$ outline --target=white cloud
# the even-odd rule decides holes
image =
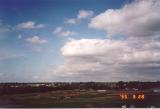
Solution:
[[[44,39],[42,39],[38,36],[32,36],[34,37],[30,37],[26,39],[27,42],[31,44],[43,44],[48,43],[48,41]]]
[[[26,21],[28,22],[24,22],[17,25],[17,28],[22,29],[37,29],[45,27],[44,26],[44,24],[36,24],[35,22],[31,21]]]
[[[36,28],[42,28],[46,25],[43,24],[39,24],[34,27]]]
[[[76,32],[68,30],[64,30],[62,27],[58,27],[54,29],[53,32],[53,33],[58,35],[61,36],[65,37],[69,36],[73,36],[77,34]]]
[[[64,64],[60,65],[56,68],[54,68],[53,72],[55,75],[59,75],[66,78],[77,81],[112,81],[127,80],[129,81],[134,80],[144,81],[144,80],[148,81],[159,80],[160,76],[159,77],[160,65],[160,44],[159,40],[160,36],[160,16],[159,12],[160,8],[160,0],[137,0],[125,5],[119,9],[109,9],[91,19],[91,22],[89,23],[89,27],[97,29],[104,30],[111,36],[116,34],[116,38],[120,34],[127,36],[121,39],[117,39],[119,38],[114,39],[114,37],[110,39],[82,39],[76,40],[72,39],[65,43],[61,50],[62,54],[64,58]],[[79,17],[79,19],[83,19],[83,17]]]
[[[76,35],[76,33],[72,31],[66,30],[67,31],[63,31],[58,35],[63,36],[72,36]]]
[[[69,81],[115,81],[124,80],[122,81],[129,80],[127,81],[135,80],[142,81],[147,80],[145,81],[159,80],[160,76],[159,74],[160,68],[160,44],[159,40],[155,40],[154,38],[159,36],[159,30],[160,32],[159,23],[159,8],[160,2],[155,0],[146,1],[144,0],[139,1],[137,0],[129,4],[125,5],[119,9],[109,9],[93,18],[88,26],[96,29],[105,30],[109,35],[118,34],[123,34],[127,36],[122,40],[111,38],[113,39],[81,39],[77,40],[73,39],[67,41],[61,49],[61,52],[64,59],[64,63],[56,67],[52,68],[53,70],[41,77],[45,78],[53,78],[54,80]],[[62,36],[70,36],[75,33],[71,33],[73,31],[65,30],[61,27],[57,27],[52,33]],[[85,15],[81,15],[81,17],[77,15],[77,18],[74,18],[69,21],[72,25],[77,23],[76,19],[85,19]]]
[[[67,18],[66,23],[71,24],[77,24],[79,21],[77,19],[73,18],[69,19],[68,20]]]
[[[59,33],[61,32],[63,28],[62,27],[58,27],[54,29],[53,33],[56,33],[54,34]]]
[[[92,17],[94,13],[93,11],[89,10],[79,10],[79,11],[76,18],[71,18],[66,20],[65,22],[69,24],[77,24],[81,22],[81,20],[88,19]]]
[[[137,0],[129,4],[124,5],[124,7],[120,9],[109,9],[102,13],[94,17],[89,24],[89,27],[105,30],[111,35],[116,34],[122,34],[126,35],[130,37],[153,37],[153,35],[159,35],[160,31],[160,16],[159,12],[160,8],[160,1],[158,0]]]
[[[94,12],[89,10],[80,10],[77,16],[78,19],[84,19],[89,18],[93,16]]]
[[[132,39],[122,40],[99,39],[85,39],[75,40],[73,39],[69,41],[62,47],[61,51],[63,56],[65,60],[64,64],[59,66],[53,71],[55,75],[58,75],[68,77],[79,77],[78,81],[79,79],[81,82],[81,75],[86,82],[87,78],[91,79],[89,80],[102,81],[110,81],[112,78],[114,82],[115,81],[124,79],[129,80],[150,80],[152,79],[148,73],[152,73],[152,75],[155,75],[157,70],[156,71],[154,67],[160,67],[160,42],[158,41],[154,42],[150,41],[149,42],[133,40]],[[138,72],[139,74],[136,73]],[[159,78],[154,78],[157,79]]]
[[[102,59],[101,61],[105,61],[108,63],[129,63],[150,62],[155,61],[153,62],[160,61],[160,52],[158,51],[160,48],[160,44],[158,41],[153,43],[154,42],[147,42],[143,44],[139,41],[127,40],[126,41],[114,40],[104,39],[106,40],[98,39],[82,39],[80,40],[72,40],[66,43],[64,47],[62,49],[62,54],[66,57],[73,57],[71,56],[77,57],[90,56],[95,58],[99,60]],[[134,45],[131,44],[133,43],[135,43],[140,46],[138,48]],[[156,49],[153,48],[158,48],[158,50]],[[156,43],[158,44],[155,44]]]
[[[65,45],[62,49],[62,54],[66,56],[70,56],[74,55],[72,56],[78,55],[76,56],[83,55],[93,55],[97,54],[95,55],[99,54],[99,55],[104,53],[107,50],[118,47],[117,49],[117,50],[121,48],[118,48],[120,47],[124,44],[120,41],[113,41],[109,40],[95,39],[89,39],[73,40],[73,39],[71,40],[65,44]]]

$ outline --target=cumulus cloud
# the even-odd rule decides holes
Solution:
[[[93,16],[94,12],[90,10],[80,10],[77,16],[78,19],[84,19],[89,18]]]
[[[48,41],[44,39],[42,39],[38,36],[32,36],[34,37],[30,37],[26,39],[27,42],[31,44],[43,44],[48,43]]]
[[[78,19],[72,18],[71,19],[67,19],[66,22],[66,23],[71,24],[76,24],[80,21]]]
[[[45,27],[44,26],[44,24],[36,24],[35,22],[31,21],[26,21],[28,22],[24,22],[17,25],[17,28],[22,29],[37,29]]]
[[[94,59],[98,59],[98,62],[103,61],[104,61],[109,64],[113,64],[113,63],[117,64],[118,63],[122,64],[129,63],[136,63],[153,62],[159,62],[160,60],[160,53],[156,48],[160,49],[160,44],[157,40],[157,42],[151,42],[149,43],[147,42],[142,45],[141,45],[142,43],[135,41],[137,42],[135,42],[131,40],[127,40],[123,41],[119,40],[101,39],[82,39],[80,40],[72,40],[66,43],[64,47],[62,49],[62,55],[64,55],[66,57],[79,57],[83,56],[94,57]],[[132,43],[135,43],[140,46],[139,47],[138,49],[136,46],[132,45]]]
[[[66,20],[65,22],[69,24],[77,24],[81,22],[81,20],[88,19],[92,17],[94,13],[93,11],[89,10],[79,10],[79,11],[76,18],[71,18]]]
[[[54,29],[53,32],[53,33],[58,35],[59,36],[67,37],[68,36],[73,36],[77,34],[76,32],[68,30],[64,30],[62,27],[58,27]]]
[[[116,35],[116,37],[121,34],[127,36],[121,39],[116,38],[100,39],[81,39],[77,40],[73,39],[66,42],[64,46],[61,49],[62,55],[64,58],[64,64],[60,65],[53,71],[55,75],[59,75],[63,77],[70,78],[76,78],[75,81],[117,81],[121,80],[132,81],[130,80],[148,81],[159,80],[160,76],[159,74],[160,68],[160,43],[158,39],[160,38],[160,17],[159,13],[160,7],[160,0],[136,0],[128,4],[124,5],[121,9],[109,9],[91,19],[91,22],[89,23],[89,27],[106,31],[108,35]]]
[[[153,76],[154,75],[158,72],[154,69],[160,67],[160,54],[159,50],[160,48],[160,44],[157,40],[157,42],[150,42],[150,43],[132,40],[129,39],[125,40],[121,40],[99,39],[85,39],[75,40],[73,39],[69,41],[62,47],[61,51],[63,56],[65,60],[64,64],[57,67],[57,69],[53,72],[57,75],[66,76],[81,76],[84,78],[83,79],[88,77],[91,76],[90,80],[103,81],[106,79],[120,80],[122,79],[126,80],[130,80],[133,79],[132,76],[135,76],[134,79],[152,80],[149,76],[148,71],[146,71],[150,68],[150,72]],[[134,46],[135,43],[138,46]],[[86,77],[85,77],[87,75],[89,76]],[[106,76],[106,78],[103,77]],[[139,74],[136,73],[138,72]]]
[[[159,35],[160,31],[160,16],[159,12],[160,8],[160,1],[158,0],[137,0],[129,4],[124,5],[124,7],[120,9],[109,9],[102,13],[101,13],[93,18],[89,24],[89,27],[97,29],[107,30],[108,34],[114,35],[112,34],[123,34],[132,37],[153,37],[153,35]]]
[[[68,31],[64,31],[59,34],[61,36],[71,36],[76,35],[76,33],[72,31],[66,30]]]

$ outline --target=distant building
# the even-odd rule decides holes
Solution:
[[[97,90],[98,93],[105,93],[107,91],[105,90]]]
[[[133,89],[131,90],[138,91],[138,89],[136,88],[131,88]]]
[[[160,88],[157,88],[153,89],[153,92],[158,93],[160,93]]]

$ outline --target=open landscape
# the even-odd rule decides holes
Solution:
[[[150,83],[146,83],[149,85],[146,88],[145,83],[137,82],[137,85],[133,87],[132,85],[136,83],[135,82],[127,83],[122,82],[116,83],[98,83],[90,82],[88,83],[33,83],[27,83],[19,84],[21,83],[9,84],[1,84],[2,88],[3,85],[3,89],[1,88],[0,101],[0,107],[10,107],[19,108],[17,107],[26,108],[41,108],[39,107],[48,108],[54,107],[61,108],[67,107],[70,108],[76,108],[74,107],[85,108],[97,107],[101,108],[106,107],[104,108],[115,107],[148,107],[160,107],[160,89],[156,89],[160,84],[160,82]],[[142,88],[138,88],[138,84],[142,84],[145,86]],[[4,90],[4,85],[6,88],[6,90]],[[151,88],[151,84],[153,85]]]
[[[0,0],[0,108],[160,108],[160,0]]]

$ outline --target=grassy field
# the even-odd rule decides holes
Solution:
[[[75,91],[70,90],[68,91],[57,91],[41,93],[20,94],[0,95],[0,107],[24,107],[26,108],[31,107],[35,107],[39,108],[42,107],[46,108],[53,107],[71,107],[69,108],[77,107],[81,108],[86,107],[121,107],[125,104],[128,108],[129,107],[132,105],[134,105],[136,107],[149,107],[151,106],[160,107],[160,94],[158,93],[148,93],[142,92],[145,93],[145,99],[143,100],[134,100],[130,98],[129,98],[126,100],[121,100],[120,94],[123,93],[124,93],[123,91],[107,91],[102,93],[95,91],[79,91],[73,90]],[[124,92],[131,95],[135,92],[126,92]]]

